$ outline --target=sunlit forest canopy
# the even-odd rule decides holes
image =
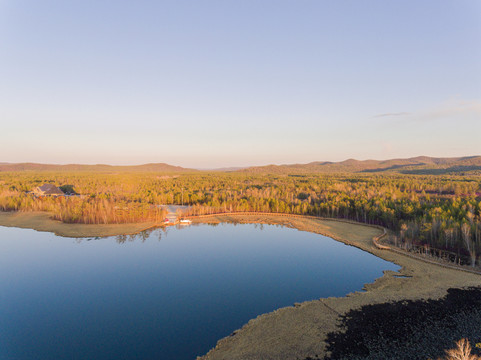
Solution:
[[[195,172],[167,173],[145,172],[113,173],[25,171],[21,172],[0,172],[0,209],[6,211],[50,211],[54,218],[65,222],[96,223],[114,223],[148,221],[161,221],[163,214],[160,205],[173,204],[190,205],[189,215],[234,212],[251,212],[286,213],[345,219],[388,227],[400,246],[407,248],[424,245],[464,255],[470,261],[475,264],[481,251],[481,177],[477,175],[410,175],[395,173],[296,174],[259,174],[242,171],[232,172]],[[36,187],[46,183],[56,185],[71,191],[72,196],[50,197],[37,197],[29,193]]]

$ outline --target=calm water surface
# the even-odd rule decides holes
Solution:
[[[342,296],[381,276],[383,270],[399,270],[398,266],[367,253],[320,235],[274,226],[224,224],[217,226],[200,225],[180,229],[170,228],[166,233],[160,229],[132,237],[115,237],[95,239],[71,239],[25,229],[0,227],[0,359],[192,359],[207,352],[216,342],[258,315],[293,303],[330,296]]]

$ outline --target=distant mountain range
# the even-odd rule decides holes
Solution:
[[[71,164],[64,165],[50,164],[26,163],[0,163],[0,171],[60,171],[73,172],[77,171],[94,172],[161,172],[165,173],[190,172],[198,170],[184,168],[163,163],[152,163],[140,165],[122,166],[99,164],[93,165]]]
[[[333,173],[370,173],[395,172],[409,174],[441,174],[465,172],[474,173],[481,173],[481,156],[475,156],[448,158],[438,158],[422,156],[404,159],[376,160],[361,160],[350,159],[339,162],[314,162],[306,164],[273,165],[254,167],[240,170],[244,172],[255,173],[286,174]]]
[[[335,173],[373,173],[394,172],[408,174],[441,174],[458,173],[481,174],[481,156],[470,156],[464,157],[442,158],[421,156],[405,159],[375,160],[360,160],[350,159],[339,162],[313,162],[306,164],[269,165],[244,168],[235,167],[209,170],[204,171],[228,172],[260,174],[312,174]],[[201,170],[185,168],[162,163],[153,163],[141,165],[123,166],[106,165],[102,164],[92,165],[70,164],[64,165],[29,163],[10,163],[0,162],[0,171],[64,171],[73,172],[77,171],[96,172],[156,172],[167,173],[196,172]]]

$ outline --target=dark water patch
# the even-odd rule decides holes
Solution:
[[[325,356],[324,360],[333,359],[380,360],[391,359],[404,360],[423,359],[436,359],[445,355],[444,350],[454,348],[455,342],[466,337],[471,343],[474,349],[473,354],[481,355],[481,348],[475,346],[481,346],[481,288],[470,288],[468,289],[450,289],[445,297],[439,300],[417,301],[404,301],[364,306],[357,310],[352,310],[340,318],[340,327],[341,331],[328,334],[327,341],[327,350],[331,352],[331,356]]]

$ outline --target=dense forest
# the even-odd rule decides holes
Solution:
[[[481,177],[477,175],[419,175],[392,173],[323,174],[259,174],[243,172],[195,172],[176,175],[150,172],[135,173],[45,172],[23,171],[19,172],[0,172],[0,210],[7,211],[50,211],[56,219],[66,222],[101,223],[119,223],[162,219],[163,213],[158,204],[178,204],[191,205],[190,215],[196,215],[212,213],[253,211],[300,214],[333,218],[348,219],[369,224],[381,225],[391,230],[391,242],[408,250],[418,248],[443,250],[445,254],[456,254],[455,261],[477,265],[481,254]],[[60,186],[68,186],[78,195],[58,198],[36,197],[28,193],[34,188],[45,183],[51,183]]]

